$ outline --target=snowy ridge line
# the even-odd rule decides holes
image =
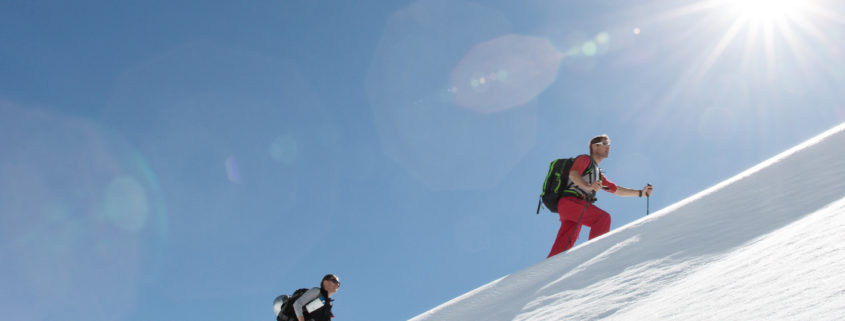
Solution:
[[[414,319],[427,317],[436,313],[440,310],[449,305],[460,301],[472,297],[478,293],[483,291],[494,286],[499,282],[511,275],[507,275],[494,281],[493,281],[471,291],[450,300],[414,318]]]
[[[753,174],[782,160],[808,147],[816,144],[828,137],[845,130],[845,123],[842,123],[804,142],[786,150],[734,176],[701,191],[662,209],[656,211],[650,215],[637,220],[628,225],[636,224],[638,221],[648,219],[652,216],[657,216],[661,215],[665,212],[669,212],[710,194],[722,189],[727,186]]]
[[[845,315],[845,278],[840,282],[831,271],[845,270],[845,233],[816,234],[815,242],[830,242],[825,246],[794,240],[794,235],[813,234],[812,224],[797,224],[812,216],[839,217],[845,197],[845,133],[843,123],[728,179],[661,210],[573,248],[566,252],[489,283],[440,305],[412,319],[416,321],[429,320],[572,320],[627,319],[672,319],[680,314],[693,319],[707,319],[707,310],[692,311],[687,306],[697,306],[692,291],[715,298],[736,297],[737,293],[724,293],[735,284],[746,284],[739,288],[761,299],[768,296],[762,289],[774,292],[772,277],[790,276],[786,281],[778,279],[777,285],[791,287],[789,279],[802,280],[825,291],[827,297],[839,295],[844,298],[811,306],[822,310],[807,312],[808,306],[796,304],[787,311],[747,311],[746,306],[766,307],[755,302],[722,300],[722,308],[737,313],[732,319],[752,319],[766,316],[810,318],[821,315]],[[768,260],[764,271],[753,261],[777,254],[786,259],[782,252],[823,253],[829,258],[814,261],[813,254],[799,258],[809,266],[794,267],[784,261]],[[723,289],[689,281],[689,280],[735,274],[738,278],[709,283],[725,285]],[[791,300],[809,305],[815,298],[806,296]],[[774,245],[758,246],[762,240],[775,240]],[[813,277],[789,274],[808,270]],[[679,302],[677,307],[662,306],[667,302]],[[813,267],[815,261],[834,266]],[[829,274],[815,276],[813,271],[824,271]],[[800,245],[814,249],[790,249]],[[744,262],[741,266],[724,262]],[[663,311],[659,316],[649,311]],[[809,289],[806,285],[795,288]]]

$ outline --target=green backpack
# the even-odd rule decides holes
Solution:
[[[540,203],[544,204],[551,212],[558,213],[557,206],[559,200],[563,195],[569,184],[569,173],[574,162],[577,157],[563,158],[554,160],[550,164],[548,173],[544,182],[542,192],[540,196],[540,201],[538,201],[537,214],[539,214],[540,207]],[[591,157],[591,163],[582,174],[583,175],[590,171],[593,166],[593,162]]]

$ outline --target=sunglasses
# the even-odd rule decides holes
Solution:
[[[326,279],[329,281],[339,286],[340,284],[340,282],[336,279]]]
[[[605,141],[601,142],[593,143],[596,145],[608,146],[608,148],[611,144],[608,142],[603,142]]]

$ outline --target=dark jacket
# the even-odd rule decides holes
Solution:
[[[306,321],[330,321],[333,316],[332,312],[331,312],[333,299],[329,298],[327,291],[321,287],[319,288],[316,287],[311,289],[294,302],[293,304],[295,311],[299,307],[303,308],[300,310]],[[310,307],[312,311],[308,311]]]

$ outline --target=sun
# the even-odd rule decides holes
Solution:
[[[658,103],[661,109],[672,109],[686,93],[701,94],[700,89],[709,86],[723,89],[747,100],[754,99],[757,106],[766,105],[759,102],[775,98],[779,93],[794,92],[831,85],[831,80],[841,79],[843,70],[841,30],[845,30],[845,17],[841,8],[842,0],[654,0],[648,28],[662,31],[660,40],[669,46],[667,62],[687,61],[688,63],[667,65],[666,69],[680,66],[675,71],[675,81],[665,88]]]
[[[788,19],[790,15],[804,11],[811,1],[806,0],[737,0],[731,2],[735,11],[740,19],[746,19],[750,22],[776,22]]]
[[[692,67],[684,77],[694,82],[703,79],[718,63],[738,50],[742,50],[737,68],[763,68],[765,72],[756,74],[769,80],[776,79],[786,64],[796,64],[804,71],[826,62],[820,58],[826,54],[821,48],[834,48],[831,30],[845,25],[845,17],[831,8],[825,8],[826,0],[703,0],[672,8],[657,15],[668,20],[696,17],[702,20],[702,31],[693,43],[685,39],[686,43],[701,46],[701,60]]]

